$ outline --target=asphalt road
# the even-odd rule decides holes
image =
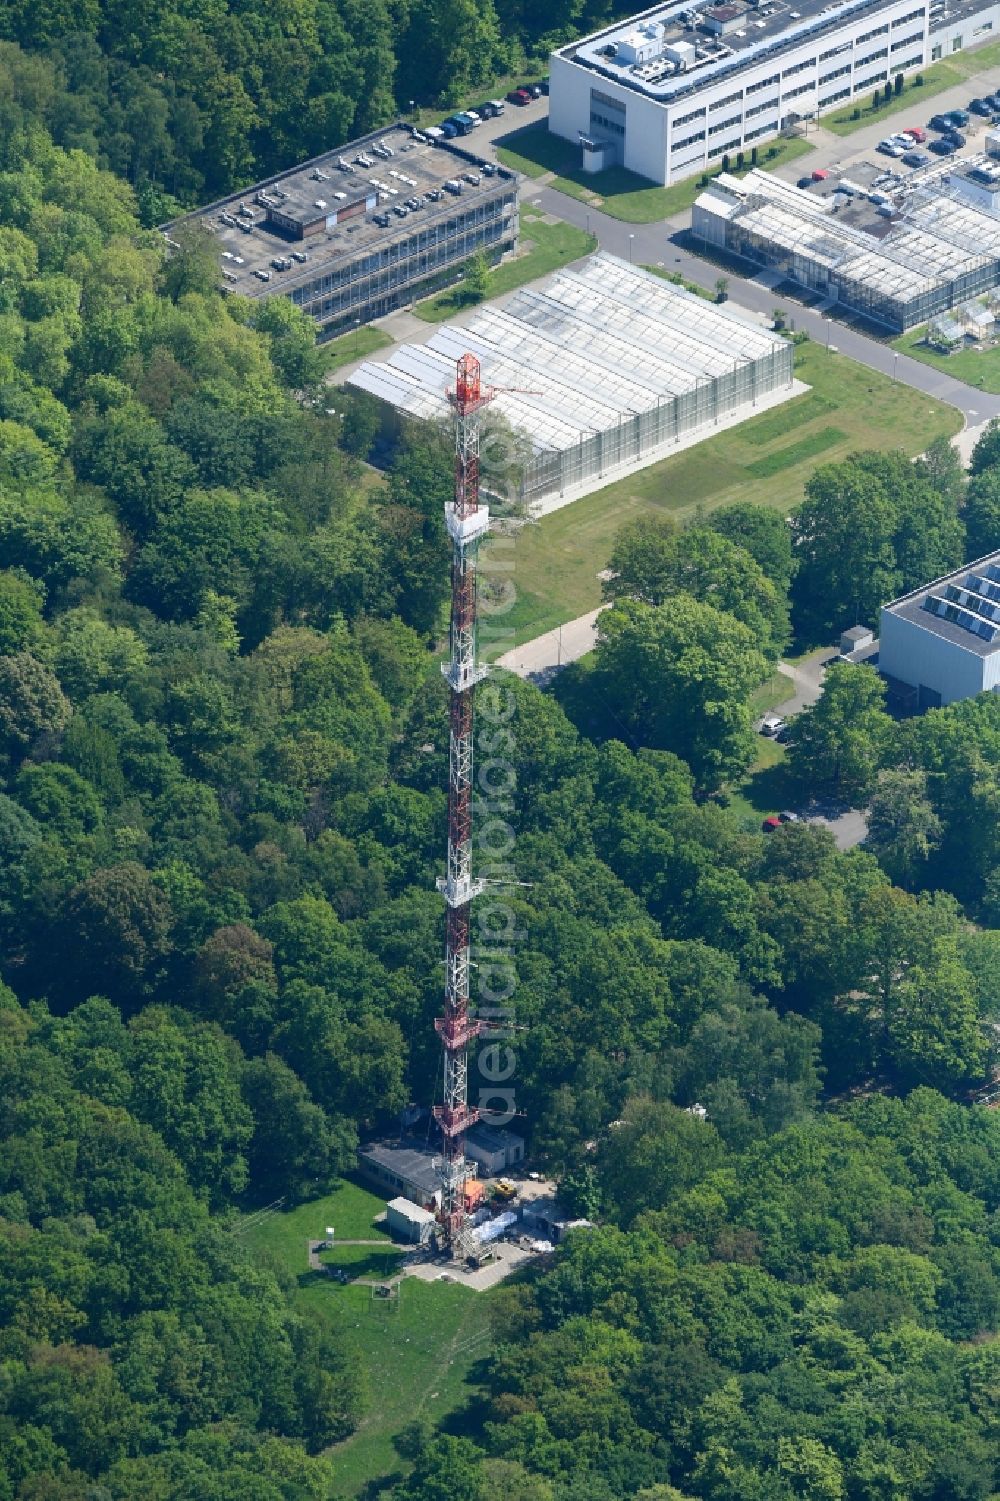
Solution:
[[[646,225],[625,223],[554,189],[525,178],[522,187],[522,200],[596,235],[601,248],[639,264],[662,264],[710,290],[720,276],[719,267],[684,248],[677,240],[690,222],[690,210],[668,220]],[[783,296],[781,300],[795,328],[873,369],[958,408],[970,429],[1000,414],[1000,396],[980,392],[938,370],[899,354],[883,343]],[[814,151],[778,170],[777,175],[793,180],[806,170],[864,159],[880,161],[873,149],[882,135],[910,124],[924,123],[931,113],[963,106],[975,93],[986,93],[1000,87],[1000,68],[991,68],[953,88],[923,99],[914,92],[912,111],[885,118],[840,138],[818,125],[809,131]],[[508,104],[504,117],[487,122],[462,144],[492,149],[497,142],[516,148],[516,131],[547,121],[548,100],[544,97],[521,109]],[[772,289],[775,276],[769,272],[742,277],[726,272],[731,303],[769,319],[777,300]],[[981,151],[986,125],[975,119],[970,123],[968,152]]]
[[[958,408],[969,426],[976,426],[1000,413],[1000,396],[980,392],[938,370],[893,351],[889,346],[793,301],[782,299],[796,330],[806,330],[815,341],[830,346],[873,369]],[[713,289],[721,273],[718,266],[691,253],[677,244],[678,231],[669,224],[637,225],[619,221],[550,187],[536,188],[526,183],[522,194],[527,202],[538,202],[544,210],[597,235],[601,247],[638,265],[659,263],[706,288]],[[772,286],[774,273],[762,272],[759,276],[739,277],[727,272],[729,299],[735,306],[769,317],[777,301]]]

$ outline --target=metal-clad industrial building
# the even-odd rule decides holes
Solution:
[[[711,433],[717,425],[793,395],[793,350],[789,342],[749,317],[715,304],[603,252],[511,297],[503,307],[483,306],[461,326],[442,326],[425,345],[398,347],[385,363],[365,362],[349,381],[414,417],[444,418],[448,411],[445,391],[453,380],[455,360],[467,351],[480,358],[485,383],[498,387],[495,406],[529,441],[531,453],[523,469],[520,500],[547,509],[599,487],[619,473],[656,461],[686,440]]]
[[[518,177],[508,169],[478,159],[472,142],[434,144],[405,125],[396,125],[353,141],[166,226],[168,244],[173,243],[179,225],[200,224],[217,236],[223,289],[257,299],[283,294],[314,318],[325,336],[381,316],[456,279],[471,255],[482,249],[493,262],[518,247]]]
[[[987,690],[1000,691],[1000,550],[969,564],[884,606],[880,612],[879,670],[890,682],[913,691],[914,707],[923,710],[971,697]]]
[[[928,179],[926,186],[915,185],[893,205],[896,215],[885,218],[867,197],[820,197],[755,169],[740,179],[722,173],[697,199],[692,212],[692,233],[712,246],[780,271],[785,277],[895,331],[904,332],[1000,283],[1000,218],[953,195],[944,176]]]

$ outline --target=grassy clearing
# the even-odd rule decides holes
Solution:
[[[914,359],[938,369],[976,389],[995,394],[1000,393],[1000,345],[982,350],[962,349],[950,354],[941,353],[923,344],[925,326],[909,331],[892,342],[892,347]]]
[[[752,715],[756,720],[790,698],[794,692],[794,686],[788,677],[776,670],[755,692],[750,698],[750,709]]]
[[[551,186],[616,218],[634,223],[650,223],[677,214],[690,207],[702,189],[700,173],[668,188],[653,186],[645,179],[619,166],[596,174],[582,172],[578,146],[550,133],[545,123],[526,128],[507,138],[512,144],[498,147],[497,156],[506,165],[536,180],[548,174],[554,174]],[[760,149],[758,164],[772,169],[813,149],[803,138],[795,138],[771,143]],[[750,166],[748,152],[746,170]]]
[[[843,136],[902,111],[910,111],[920,116],[924,109],[924,101],[948,88],[961,83],[964,75],[954,64],[955,58],[949,58],[947,62],[937,62],[922,70],[923,85],[918,86],[912,77],[906,81],[901,95],[893,94],[888,102],[881,102],[876,110],[872,108],[870,95],[867,105],[861,104],[861,95],[837,110],[821,117],[822,127]],[[860,108],[860,118],[852,118],[854,110]],[[915,119],[913,123],[923,123],[921,119]],[[988,65],[978,62],[979,67]]]
[[[363,1488],[379,1496],[411,1468],[401,1457],[392,1440],[414,1419],[427,1418],[436,1426],[449,1419],[474,1393],[477,1374],[491,1347],[489,1324],[490,1295],[447,1284],[407,1278],[402,1281],[398,1304],[373,1301],[368,1287],[332,1285],[312,1288],[303,1300],[332,1302],[341,1321],[362,1351],[369,1374],[372,1401],[368,1413],[355,1434],[329,1452],[335,1466],[335,1498],[355,1497]]]
[[[841,428],[830,426],[821,429],[792,444],[774,451],[746,465],[747,472],[755,478],[766,478],[818,455],[843,440],[846,436]]]
[[[757,759],[745,777],[728,789],[729,811],[740,823],[758,829],[763,818],[795,803],[799,790],[795,785],[787,770],[785,746],[768,737],[759,736]]]
[[[372,1222],[385,1211],[385,1200],[356,1183],[345,1179],[332,1193],[300,1205],[288,1212],[270,1214],[239,1233],[247,1246],[268,1252],[296,1274],[307,1269],[307,1241],[324,1237],[326,1226],[333,1226],[338,1239],[379,1239],[391,1246],[390,1237]]]
[[[789,407],[780,407],[768,415],[764,415],[747,424],[745,434],[747,442],[756,447],[761,447],[786,436],[789,430]],[[836,402],[816,389],[797,399],[794,405],[795,425],[799,430],[814,418],[835,409]]]
[[[371,1393],[368,1410],[356,1434],[329,1452],[336,1470],[334,1498],[351,1498],[370,1485],[379,1495],[411,1468],[397,1453],[393,1440],[412,1419],[426,1417],[436,1424],[449,1420],[473,1394],[480,1363],[490,1350],[489,1295],[450,1284],[404,1278],[398,1302],[374,1301],[367,1285],[342,1284],[307,1268],[306,1240],[322,1236],[327,1225],[334,1225],[338,1239],[380,1239],[385,1247],[339,1245],[320,1259],[346,1268],[354,1276],[385,1277],[397,1269],[402,1254],[372,1221],[384,1211],[384,1199],[348,1180],[331,1193],[282,1214],[272,1214],[240,1233],[245,1244],[278,1260],[297,1281],[296,1304],[304,1314],[327,1319],[345,1331],[361,1352]]]
[[[332,371],[344,365],[364,357],[393,343],[391,337],[382,331],[369,325],[364,326],[330,340],[322,346],[327,362],[327,371]]]
[[[319,1254],[321,1262],[332,1267],[341,1267],[353,1277],[362,1277],[383,1280],[388,1280],[398,1272],[407,1253],[406,1248],[391,1246],[380,1247],[353,1245],[335,1245],[334,1251]]]
[[[490,272],[487,299],[508,293],[594,251],[597,247],[597,238],[567,223],[545,224],[543,216],[526,205],[522,210],[523,251]],[[475,305],[466,300],[461,285],[442,292],[415,305],[413,311],[420,318],[430,323],[443,321]]]
[[[505,620],[524,641],[595,608],[600,602],[599,570],[605,568],[620,526],[642,515],[668,515],[681,519],[740,499],[787,511],[800,501],[805,483],[816,464],[807,456],[765,478],[755,478],[748,467],[766,457],[771,444],[777,451],[791,435],[803,443],[824,424],[823,415],[834,408],[842,437],[823,452],[824,461],[837,461],[856,448],[899,447],[912,456],[923,451],[936,435],[955,435],[962,423],[958,412],[816,344],[807,342],[797,350],[796,375],[814,391],[570,504],[523,531],[516,544],[514,580],[518,601]],[[760,442],[756,424],[765,424],[765,442]]]

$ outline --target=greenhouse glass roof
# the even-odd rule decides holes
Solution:
[[[564,449],[756,361],[770,358],[786,341],[752,321],[603,252],[573,268],[561,271],[537,288],[522,289],[502,307],[487,304],[471,313],[462,326],[448,325],[436,330],[426,344],[397,346],[385,362],[366,361],[350,376],[350,383],[416,417],[445,419],[449,411],[446,394],[459,356],[469,351],[481,361],[484,384],[498,388],[495,405],[513,425],[526,433],[536,452]]]

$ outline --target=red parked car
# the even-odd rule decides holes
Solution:
[[[901,133],[912,137],[919,145],[927,141],[927,131],[921,127],[908,127]]]
[[[762,825],[762,831],[769,833],[773,832],[782,826],[782,821],[778,815],[770,815],[763,820]]]
[[[531,101],[532,96],[528,91],[522,88],[518,88],[510,91],[506,96],[507,101],[518,106],[527,106]]]

